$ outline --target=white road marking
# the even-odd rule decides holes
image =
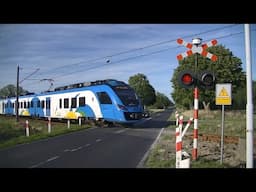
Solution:
[[[100,139],[96,139],[96,143],[97,142],[103,141]]]
[[[54,160],[60,157],[58,156],[54,156],[54,157],[47,159],[46,162],[49,162]]]
[[[124,129],[113,132],[116,134],[119,134],[128,130],[130,129],[128,128],[126,128]]]
[[[53,157],[52,157],[48,159],[45,161],[43,161],[37,164],[31,166],[28,168],[35,168],[40,166],[41,165],[45,164],[58,158],[59,158],[59,156],[55,156]]]

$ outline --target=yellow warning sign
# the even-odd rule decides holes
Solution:
[[[216,100],[216,105],[231,105],[231,84],[216,84],[216,97],[215,102]]]
[[[229,96],[227,90],[226,91],[225,87],[223,87],[220,92],[219,96]]]

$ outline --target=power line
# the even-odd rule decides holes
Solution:
[[[72,65],[77,65],[90,61],[96,61],[105,58],[113,57],[119,55],[120,55],[131,52],[155,46],[162,44],[168,43],[176,41],[176,39],[174,40],[163,41],[161,42],[149,45],[139,48],[133,49],[126,51],[121,52],[107,56],[101,57],[95,59],[91,59],[86,61],[82,61],[77,63],[65,65],[60,67],[54,68],[57,69],[70,66],[75,67]],[[111,65],[123,62],[129,60],[135,59],[141,57],[155,54],[163,52],[172,49],[181,47],[179,46],[174,46],[176,47],[171,47],[164,49],[159,50],[148,53],[135,56],[129,57],[113,62],[107,62],[109,67],[110,64]],[[70,72],[55,76],[53,79],[61,78],[62,77],[87,70],[96,69],[96,68],[105,67],[105,64],[104,66],[100,65],[96,66],[93,66],[85,68],[82,71],[81,68],[78,72],[78,70]],[[209,30],[199,33],[191,35],[188,35],[182,38],[194,37],[203,34],[215,31],[221,30],[221,29],[233,27],[235,25],[238,26],[237,24],[233,24],[233,25],[229,25],[224,27],[217,28]],[[226,35],[225,35],[215,38],[218,39],[224,38],[240,34],[244,33],[243,32],[239,32],[237,33],[233,33]],[[41,80],[39,79],[28,79],[31,80]],[[91,62],[90,65],[92,64]],[[53,70],[55,69],[50,69]]]
[[[141,47],[132,49],[125,51],[119,52],[114,54],[101,57],[95,58],[96,59],[91,59],[84,61],[76,62],[78,63],[69,64],[54,68],[47,71],[45,73],[50,71],[59,69],[72,66],[73,67],[75,66],[73,65],[78,65],[84,63],[88,63],[92,64],[94,62],[99,60],[106,59],[117,56],[133,52],[138,51],[140,51],[149,48],[165,44],[173,42],[176,42],[176,39],[173,39],[169,40],[163,41],[156,43]],[[186,38],[198,36],[203,34],[212,32],[222,30],[228,28],[229,28],[240,25],[241,24],[232,24],[230,25],[213,29],[198,33],[191,35],[184,36],[183,38]]]
[[[172,47],[155,51],[149,53],[143,54],[136,56],[134,56],[126,58],[113,62],[109,63],[107,66],[123,62],[129,60],[135,59],[141,57],[147,56],[159,53],[170,50],[171,49],[179,48],[181,46],[174,46],[176,47]],[[83,69],[84,70],[78,70],[71,72],[65,73],[61,75],[55,76],[54,79],[55,79],[65,76],[80,72],[82,72],[86,70],[89,70],[102,67],[107,67],[104,65],[105,66],[99,65],[101,66],[95,66]],[[240,34],[244,33],[243,32],[240,32],[236,33],[232,33],[228,35],[224,35],[217,38],[218,39],[224,38]],[[206,41],[208,41],[207,39]]]
[[[106,66],[112,65],[123,62],[134,59],[141,57],[147,56],[160,53],[166,51],[170,50],[171,49],[179,48],[181,46],[174,46],[176,47],[171,47],[148,53],[139,55],[126,58],[113,62],[110,63]],[[58,79],[63,78],[69,75],[76,73],[82,72],[86,70],[90,70],[103,67],[107,67],[105,66],[99,65],[97,66],[93,66],[85,68],[82,71],[81,69],[74,71],[55,76],[55,77],[51,79]],[[230,33],[230,34],[217,37],[216,39],[218,39],[230,37],[236,35],[237,35],[245,33],[242,31],[240,32],[234,33]],[[29,79],[32,80],[42,80],[40,79]],[[208,39],[206,41],[210,40],[212,39]]]
[[[39,70],[41,69],[37,68],[34,72],[30,74],[20,81],[18,82],[21,83],[25,80],[32,76],[33,75]]]

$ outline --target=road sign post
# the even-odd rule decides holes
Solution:
[[[223,161],[223,157],[224,139],[224,120],[225,116],[224,115],[224,106],[227,105],[231,105],[232,101],[231,94],[231,84],[229,83],[225,84],[216,84],[216,96],[215,101],[216,99],[216,105],[222,105],[222,115],[221,132],[221,153],[220,162],[222,165]]]

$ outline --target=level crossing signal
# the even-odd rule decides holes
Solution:
[[[178,73],[178,82],[180,86],[187,89],[192,88],[193,88],[196,86],[200,87],[204,89],[213,89],[216,81],[216,78],[213,72],[205,71],[200,72],[197,74],[196,74],[189,70],[184,70]]]

